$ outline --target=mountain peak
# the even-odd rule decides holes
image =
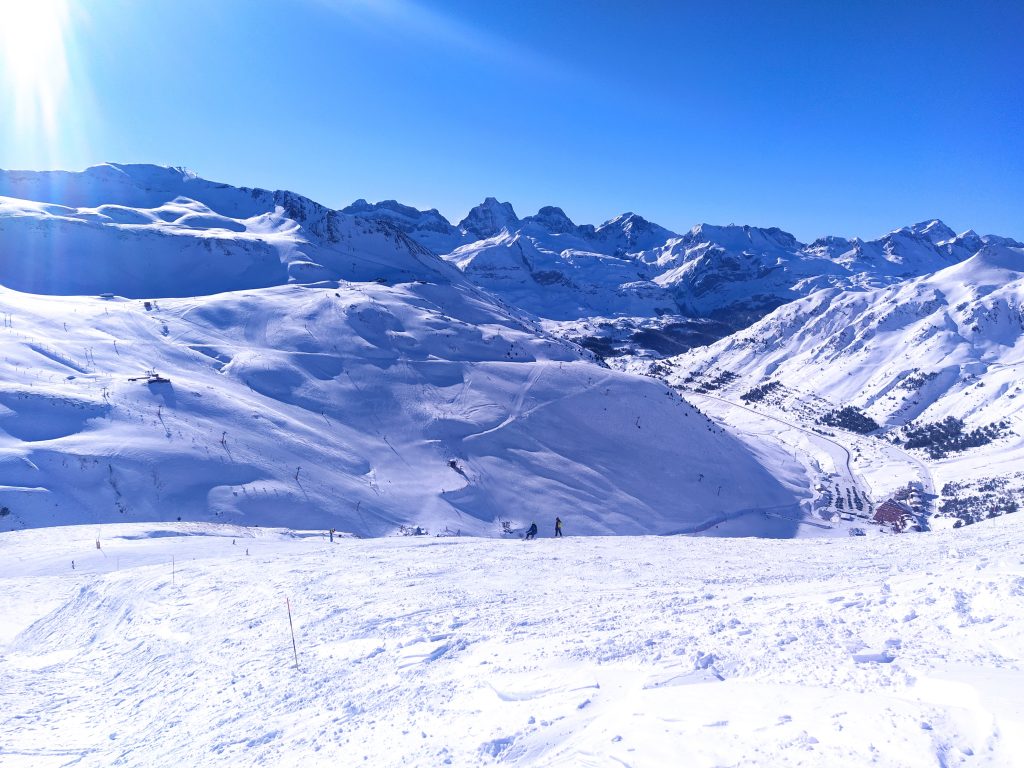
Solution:
[[[627,211],[607,221],[595,229],[595,233],[599,239],[616,245],[618,250],[623,252],[644,250],[662,245],[671,238],[678,237],[675,233],[660,226],[635,213]]]
[[[487,197],[482,203],[474,207],[458,225],[462,231],[479,239],[489,239],[503,230],[512,231],[520,222],[511,204],[507,202],[502,203],[493,197]]]
[[[545,206],[540,208],[537,214],[524,219],[523,223],[533,223],[541,226],[546,231],[550,233],[555,234],[575,232],[578,228],[564,212],[561,208],[554,206]]]
[[[776,248],[797,248],[802,246],[793,235],[777,227],[763,228],[747,225],[714,225],[702,223],[693,227],[686,236],[694,242],[706,242],[721,246],[731,250],[743,250],[751,247],[760,250]]]
[[[633,212],[628,211],[620,214],[607,221],[598,227],[598,232],[607,228],[619,228],[626,229],[632,227],[644,228],[653,224],[643,217]]]
[[[924,236],[934,243],[952,239],[956,237],[956,233],[943,222],[939,219],[932,219],[926,221],[920,222],[910,227],[911,231]]]
[[[435,209],[423,211],[411,206],[405,205],[393,199],[385,200],[370,204],[364,199],[359,199],[341,210],[342,213],[360,215],[382,212],[389,212],[400,216],[412,221],[428,218],[440,217],[439,212]]]
[[[903,234],[925,239],[934,245],[944,241],[956,238],[956,233],[939,219],[929,219],[891,231],[888,236]]]

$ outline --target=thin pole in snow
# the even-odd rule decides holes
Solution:
[[[288,612],[290,630],[291,632],[291,637],[293,645],[293,651],[295,663],[295,668],[298,668],[297,649],[294,633],[294,629],[290,607],[290,600],[286,596],[286,604]]]

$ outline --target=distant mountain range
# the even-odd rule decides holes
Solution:
[[[681,236],[630,212],[597,226],[574,224],[559,207],[544,207],[535,215],[519,219],[511,205],[489,197],[454,226],[435,210],[421,211],[390,201],[370,205],[361,199],[342,211],[363,219],[388,223],[458,267],[477,284],[551,322],[548,327],[587,344],[605,356],[645,354],[656,357],[688,348],[745,327],[775,308],[824,288],[861,289],[880,287],[930,273],[966,259],[987,244],[1020,245],[1009,238],[965,232],[958,235],[936,219],[897,229],[873,241],[826,236],[806,245],[780,229],[700,224]]]
[[[597,226],[574,224],[560,208],[550,206],[520,220],[511,205],[489,197],[455,225],[434,209],[423,212],[392,200],[371,204],[361,199],[338,212],[292,192],[242,188],[206,181],[181,168],[105,165],[79,172],[0,172],[0,229],[0,249],[33,254],[31,259],[7,259],[0,267],[0,282],[16,289],[45,293],[114,293],[127,296],[177,296],[323,279],[384,279],[432,274],[446,269],[431,253],[462,271],[470,280],[550,323],[550,328],[572,336],[577,320],[610,332],[603,352],[613,352],[618,341],[636,341],[622,329],[689,328],[701,320],[714,336],[742,328],[781,305],[824,288],[861,289],[884,287],[961,262],[987,245],[1021,246],[1012,239],[969,231],[957,235],[937,219],[904,227],[871,241],[826,236],[806,245],[778,228],[699,224],[682,236],[628,212]],[[674,347],[646,349],[640,344],[624,345],[621,352],[658,356],[687,347],[685,330]],[[87,260],[98,247],[106,254],[88,270],[66,269],[62,260]],[[169,247],[175,251],[174,262],[145,256]]]

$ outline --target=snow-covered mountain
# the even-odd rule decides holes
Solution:
[[[0,171],[0,284],[20,291],[71,295],[109,293],[127,297],[180,297],[324,279],[374,280],[431,279],[451,271],[425,248],[386,221],[357,218],[327,208],[295,193],[239,188],[207,181],[181,169],[152,166],[102,165],[81,173]]]
[[[966,520],[1014,510],[1024,501],[1024,303],[1024,248],[990,242],[969,258],[925,276],[870,291],[823,290],[782,307],[750,327],[712,345],[657,364],[657,370],[671,382],[688,388],[738,398],[763,409],[779,408],[813,423],[876,435],[908,450],[932,475],[927,490],[938,496],[933,507]],[[955,257],[964,237],[938,241]],[[895,475],[881,483],[890,490],[909,479]],[[911,236],[901,230],[893,239]]]
[[[908,467],[939,509],[972,520],[985,505],[1006,509],[1018,498],[1024,477],[1001,461],[1017,462],[1021,245],[1009,239],[951,231],[936,219],[896,230],[874,241],[830,237],[805,245],[778,228],[699,225],[679,236],[630,212],[597,226],[576,224],[556,206],[519,219],[511,205],[490,197],[458,223],[391,201],[332,210],[291,192],[239,188],[207,181],[181,169],[106,164],[81,173],[0,171],[0,304],[4,358],[0,391],[0,526],[178,517],[308,525],[377,534],[404,527],[484,533],[520,527],[536,517],[571,518],[577,533],[696,531],[792,535],[810,513],[833,524],[841,498],[863,510],[906,480],[893,466]],[[800,461],[786,459],[780,420],[742,425],[714,393],[801,416]],[[871,424],[874,468],[856,469],[836,452],[850,448],[817,435],[826,429]],[[632,370],[664,377],[745,439],[740,443],[656,380],[628,374]],[[617,363],[615,373],[574,341]],[[724,338],[661,364],[651,361]],[[775,445],[747,438],[774,434]]]
[[[720,533],[792,535],[801,512],[796,484],[778,480],[743,446],[660,382],[603,368],[581,348],[546,334],[530,316],[487,294],[394,225],[333,211],[292,193],[231,188],[182,171],[148,166],[104,166],[78,174],[2,172],[0,215],[0,341],[0,525],[4,528],[118,520],[211,520],[338,529],[373,535],[409,528],[496,535],[560,515],[574,533],[663,533],[704,529]],[[497,224],[504,207],[473,218],[478,228]]]
[[[447,222],[434,210],[422,212],[389,201],[370,206],[361,200],[344,210],[362,218],[395,223],[408,235],[454,264],[474,282],[543,318],[549,331],[580,342],[606,357],[643,354],[656,358],[707,343],[750,324],[777,307],[828,286],[852,289],[879,287],[927,274],[967,258],[988,243],[1015,244],[995,236],[980,237],[971,231],[958,235],[936,219],[896,230],[874,241],[828,237],[805,245],[778,228],[701,224],[680,236],[629,212],[598,226],[574,224],[561,209],[549,206],[520,220],[511,205],[489,197],[456,226]]]

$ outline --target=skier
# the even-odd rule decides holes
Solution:
[[[530,527],[527,531],[525,538],[527,540],[533,539],[536,537],[538,530],[536,523],[532,522]]]
[[[562,537],[562,522],[559,517],[556,517],[555,526],[555,537]]]
[[[330,542],[333,543],[334,535],[334,528],[329,529]]]

